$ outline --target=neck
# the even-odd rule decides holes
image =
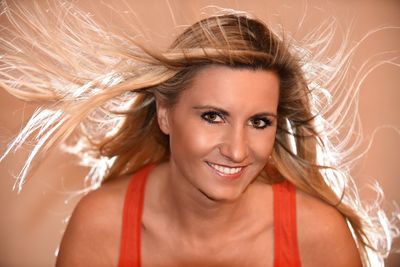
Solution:
[[[164,188],[168,194],[165,194],[165,204],[170,215],[171,221],[174,225],[180,229],[185,236],[185,238],[197,240],[202,239],[218,238],[224,233],[228,234],[240,231],[246,217],[248,219],[249,204],[248,189],[240,196],[236,199],[231,201],[216,200],[211,198],[194,186],[187,180],[178,173],[172,164],[168,164]]]

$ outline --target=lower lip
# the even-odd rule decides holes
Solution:
[[[237,179],[241,176],[242,176],[243,173],[245,169],[245,167],[244,167],[237,173],[232,174],[228,174],[221,172],[220,172],[211,166],[207,163],[208,166],[219,176],[229,180],[233,180]]]

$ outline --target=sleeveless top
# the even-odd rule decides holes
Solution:
[[[301,267],[297,238],[296,211],[296,189],[292,184],[285,180],[284,182],[278,183],[272,185],[273,193],[274,239],[274,267]],[[147,177],[155,165],[147,165],[136,173],[131,180],[126,193],[123,214],[121,242],[120,245],[119,267],[141,267],[141,226],[144,198],[144,194]]]

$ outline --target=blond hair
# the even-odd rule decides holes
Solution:
[[[337,127],[337,113],[344,111],[339,109],[333,112],[324,106],[327,87],[333,92],[340,86],[343,73],[336,69],[345,68],[350,54],[340,54],[329,64],[311,56],[309,50],[302,48],[293,40],[280,37],[259,20],[246,13],[231,11],[208,17],[188,27],[165,52],[150,50],[141,45],[133,38],[115,35],[102,31],[86,14],[74,9],[74,17],[70,16],[71,7],[65,7],[58,12],[66,12],[61,24],[63,28],[47,28],[44,14],[37,9],[37,15],[32,15],[21,7],[16,14],[3,2],[4,13],[17,31],[7,31],[15,39],[3,39],[1,49],[5,52],[0,61],[0,86],[17,97],[29,101],[39,101],[44,105],[33,116],[15,140],[11,142],[3,157],[13,149],[18,149],[32,134],[36,133],[37,143],[20,174],[18,184],[20,190],[33,159],[58,144],[64,144],[65,149],[81,157],[82,163],[92,168],[88,175],[92,183],[91,189],[98,187],[105,180],[132,173],[148,163],[156,163],[167,160],[169,156],[168,138],[160,131],[155,116],[156,111],[155,96],[172,106],[178,101],[180,93],[187,88],[200,68],[215,64],[238,68],[262,69],[275,72],[279,76],[280,86],[277,135],[272,155],[272,164],[268,164],[262,174],[266,181],[272,183],[287,179],[300,189],[323,200],[336,208],[349,222],[365,266],[380,263],[389,250],[393,233],[384,230],[391,225],[381,209],[377,208],[379,216],[372,217],[360,203],[346,165],[332,160],[332,155],[341,155],[332,141]],[[325,41],[329,41],[329,34],[309,36],[309,40],[316,36]],[[343,100],[350,101],[352,95],[346,95]],[[337,64],[335,71],[329,68]]]

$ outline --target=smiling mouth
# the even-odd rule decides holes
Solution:
[[[226,175],[233,175],[237,174],[243,170],[245,168],[243,167],[229,167],[216,164],[208,162],[207,163],[208,165],[215,170],[220,173]]]

